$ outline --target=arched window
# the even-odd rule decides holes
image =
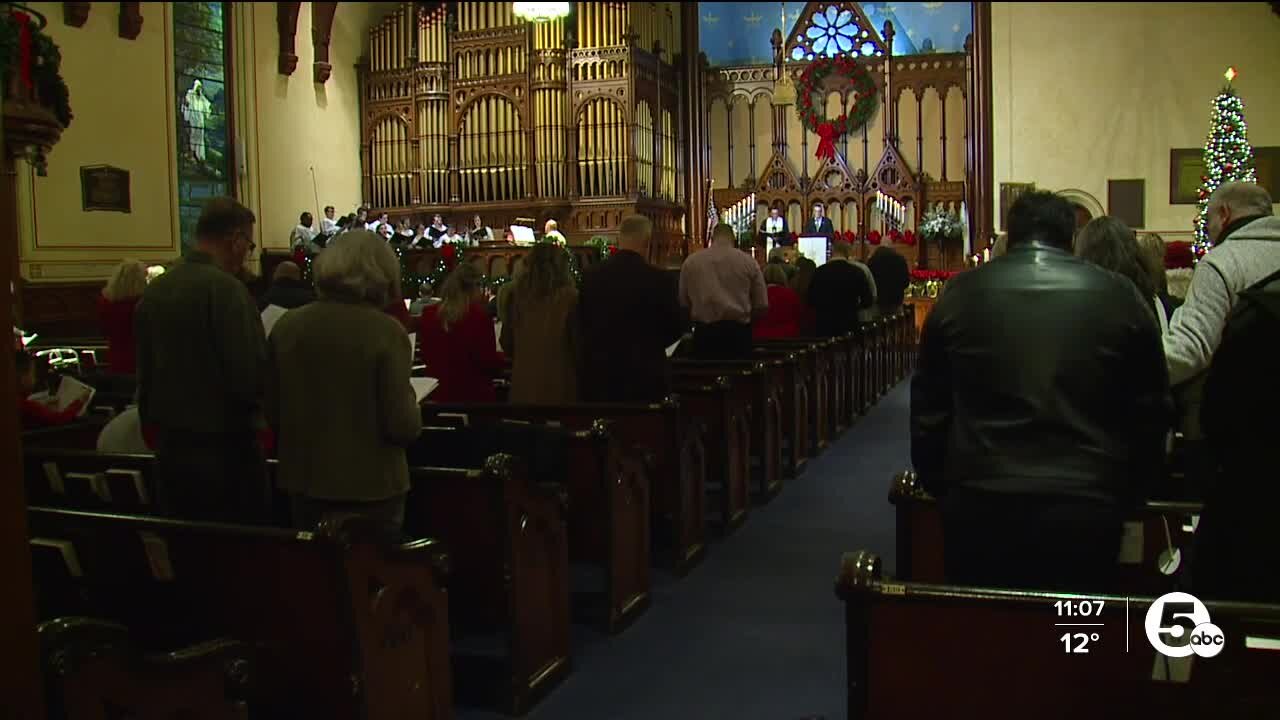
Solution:
[[[234,151],[231,144],[228,81],[229,35],[225,2],[181,2],[173,4],[173,36],[178,153],[177,168],[180,233],[184,245],[192,243],[194,229],[204,203],[209,197],[233,194]]]
[[[884,55],[879,37],[864,14],[854,6],[850,7],[843,3],[834,3],[817,9],[807,18],[802,18],[792,34],[790,56],[795,61],[812,60],[818,57],[833,57],[839,55],[854,55],[867,57]]]

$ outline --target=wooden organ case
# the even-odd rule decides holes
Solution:
[[[871,230],[886,231],[877,203],[886,196],[906,210],[900,228],[918,234],[926,210],[939,206],[967,219],[972,230],[974,212],[982,201],[971,164],[972,37],[966,43],[966,52],[893,56],[894,26],[887,21],[878,32],[856,2],[807,2],[786,36],[776,29],[772,37],[774,64],[715,68],[705,77],[709,127],[728,127],[725,134],[711,133],[711,154],[727,153],[727,183],[716,182],[711,201],[719,208],[739,207],[754,197],[758,225],[773,207],[781,208],[793,231],[809,218],[812,202],[823,201],[838,233],[853,231],[862,258],[876,249],[867,242]],[[796,80],[815,55],[808,31],[815,15],[827,15],[827,26],[851,22],[867,47],[856,46],[851,54],[868,69],[877,86],[880,109],[863,130],[843,137],[832,159],[819,160],[813,155],[819,138],[799,125],[794,105],[768,106],[768,120],[757,114],[757,103],[771,103],[776,80],[784,72]],[[918,240],[916,245],[894,245],[914,266],[948,269],[964,268],[965,252],[961,242],[950,242],[941,247]],[[735,137],[735,106],[746,105],[750,124],[750,169],[734,168],[735,155],[741,163],[742,139]],[[853,107],[854,90],[841,87],[813,100],[825,108],[829,117]],[[924,102],[928,90],[938,93],[941,122],[926,129]],[[903,113],[913,114],[914,138],[900,138],[900,120]],[[766,147],[754,130],[766,122],[771,131],[771,143]],[[948,103],[957,94],[961,108],[952,110],[948,121]]]
[[[462,226],[476,213],[497,231],[521,218],[534,220],[540,232],[546,219],[554,219],[571,244],[582,244],[595,235],[614,236],[622,218],[639,212],[654,223],[654,260],[685,255],[686,144],[688,133],[681,105],[690,85],[678,62],[682,16],[675,2],[576,2],[568,18],[531,24],[514,16],[511,2],[451,2],[447,3],[405,3],[370,30],[369,60],[361,66],[364,201],[377,210],[428,222],[435,212]]]

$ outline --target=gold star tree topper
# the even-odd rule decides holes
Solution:
[[[1230,84],[1238,74],[1234,67],[1229,67],[1224,74],[1224,76],[1227,80]]]

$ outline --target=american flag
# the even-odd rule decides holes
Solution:
[[[708,204],[706,236],[706,241],[703,245],[709,245],[711,240],[713,230],[719,222],[719,213],[713,202]]]

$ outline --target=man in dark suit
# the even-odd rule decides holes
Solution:
[[[766,246],[771,250],[776,247],[793,246],[786,220],[782,215],[780,207],[771,207],[768,218],[761,224],[760,233],[764,237]]]
[[[823,203],[819,202],[815,202],[812,207],[812,219],[804,224],[801,236],[825,236],[830,242],[835,234],[834,228],[831,220],[825,216],[825,207]]]
[[[852,244],[839,242],[832,245],[832,259],[814,271],[805,300],[814,311],[816,318],[816,334],[823,337],[832,337],[846,334],[856,328],[859,322],[859,312],[872,307],[875,298],[868,275],[859,267],[854,265],[852,259]]]
[[[1159,330],[1150,304],[1127,279],[1072,255],[1075,213],[1067,201],[1047,191],[1022,194],[1008,211],[1008,254],[955,277],[928,316],[921,335],[918,367],[911,386],[911,453],[924,488],[940,499],[945,543],[945,571],[950,584],[1110,592],[1124,519],[1163,478],[1166,434],[1172,420],[1168,377]]]
[[[623,221],[619,234],[619,251],[584,274],[579,294],[578,311],[581,327],[582,356],[579,388],[581,398],[588,402],[655,402],[666,396],[670,389],[669,363],[665,349],[679,339],[687,329],[674,284],[664,271],[647,264],[653,224],[644,215],[633,215]]]

